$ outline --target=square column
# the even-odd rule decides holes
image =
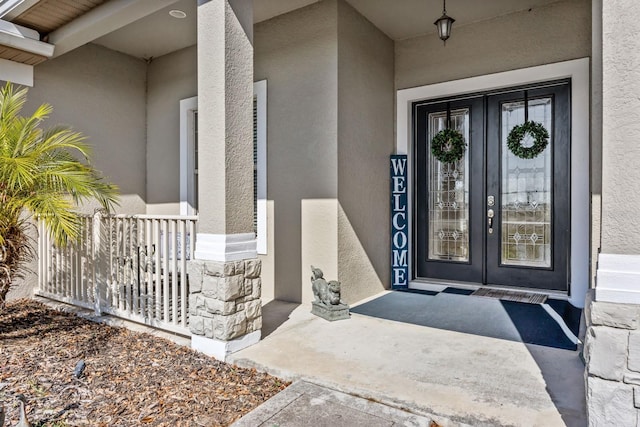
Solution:
[[[593,53],[594,70],[602,69],[602,88],[600,93],[594,92],[594,96],[602,95],[602,198],[601,251],[598,257],[595,288],[587,297],[584,314],[586,328],[584,346],[587,415],[590,426],[636,426],[640,420],[640,224],[638,213],[640,209],[640,168],[640,146],[637,141],[640,136],[640,40],[637,36],[640,31],[640,4],[634,0],[593,0]],[[599,122],[599,108],[593,108],[594,122]],[[595,72],[592,79],[600,78]]]
[[[640,37],[640,4],[633,0],[605,1],[599,0],[602,19],[601,47],[602,53],[602,210],[601,251],[598,261],[595,300],[612,302],[640,304],[640,206],[640,146],[638,142],[640,135]],[[594,36],[594,46],[597,41]]]
[[[257,342],[260,338],[261,318],[260,293],[260,262],[257,258],[256,243],[253,223],[254,211],[253,188],[253,9],[251,0],[199,0],[198,5],[198,212],[199,217],[196,241],[195,260],[190,261],[188,268],[190,289],[189,306],[193,348],[223,360],[227,354]]]

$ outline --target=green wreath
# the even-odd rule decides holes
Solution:
[[[507,145],[510,151],[519,158],[526,159],[532,159],[536,157],[542,152],[544,151],[549,141],[549,134],[545,127],[540,123],[529,121],[526,122],[513,128],[509,134],[507,140]],[[524,147],[521,143],[527,133],[534,138],[534,144],[530,147]]]
[[[462,158],[465,152],[466,145],[463,135],[455,129],[444,129],[435,135],[431,142],[431,154],[442,163],[454,163]]]

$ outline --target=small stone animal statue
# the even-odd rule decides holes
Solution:
[[[328,306],[331,305],[338,305],[341,303],[340,298],[340,282],[334,280],[327,282],[323,277],[323,272],[318,268],[311,266],[312,274],[311,278],[312,288],[316,303],[320,303]]]

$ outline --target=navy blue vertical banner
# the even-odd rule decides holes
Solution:
[[[391,194],[391,273],[391,279],[392,289],[407,289],[409,280],[408,273],[408,256],[409,250],[407,191],[407,155],[390,155]]]

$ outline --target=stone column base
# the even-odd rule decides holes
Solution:
[[[640,324],[640,305],[593,301],[593,289],[587,296],[584,313],[586,330],[584,347],[586,399],[589,426],[640,426],[640,332],[638,328]]]
[[[214,261],[190,260],[187,267],[189,280],[189,327],[192,334],[192,348],[220,359],[224,360],[227,355],[260,341],[262,323],[261,300],[261,261],[257,259],[238,261]]]
[[[261,331],[259,330],[245,335],[239,338],[228,341],[217,340],[199,335],[193,335],[191,339],[191,348],[195,350],[222,361],[226,361],[227,356],[259,342],[261,335]]]

